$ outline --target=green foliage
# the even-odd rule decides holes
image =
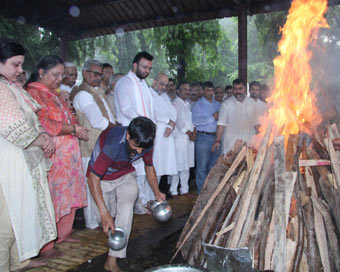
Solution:
[[[260,49],[267,58],[267,60],[271,61],[278,55],[277,48],[278,43],[281,38],[280,29],[284,24],[287,16],[287,12],[276,12],[272,13],[260,14],[256,15],[254,21],[257,31],[259,40],[261,47]]]
[[[0,37],[5,37],[16,41],[24,46],[26,51],[25,62],[24,68],[32,71],[35,67],[36,64],[42,56],[49,54],[55,54],[59,55],[59,43],[58,38],[54,36],[51,32],[46,31],[40,28],[36,27],[30,25],[20,24],[13,20],[0,17]]]
[[[14,40],[23,45],[26,51],[24,70],[33,71],[36,65],[43,56],[48,55],[60,55],[60,38],[55,35],[51,32],[28,24],[21,24],[11,19],[0,17],[0,37],[5,37]],[[103,48],[107,50],[105,46],[108,39],[114,39],[114,36],[108,36],[95,39],[88,39],[77,41],[73,41],[69,43],[68,52],[68,60],[74,62],[80,66],[81,66],[86,59],[95,57],[96,48]]]
[[[217,47],[222,38],[222,33],[221,28],[217,19],[212,21],[191,23],[172,26],[167,26],[160,28],[154,29],[154,34],[155,42],[161,47],[165,48],[168,62],[170,75],[179,79],[177,80],[200,81],[209,80],[217,75],[221,64],[217,54]]]
[[[85,60],[95,58],[103,62],[108,62],[112,64],[115,72],[127,73],[131,68],[132,60],[136,53],[142,50],[149,51],[154,57],[152,74],[148,77],[149,84],[157,72],[164,72],[177,81],[184,79],[190,82],[211,80],[215,84],[223,87],[229,83],[238,76],[238,44],[237,17],[227,19],[190,23],[180,25],[160,27],[132,32],[123,32],[112,35],[86,39],[70,42],[68,48],[68,60],[77,64],[80,69]],[[277,45],[281,37],[280,30],[286,19],[287,12],[260,14],[248,17],[248,81],[258,80],[267,82],[273,75],[273,60],[277,55]],[[0,17],[0,36],[15,39],[24,46],[27,52],[24,68],[31,71],[42,56],[49,54],[60,55],[60,38],[48,31],[31,25],[20,24],[13,20]],[[336,27],[340,24],[340,7],[333,7],[328,9],[327,18],[330,25],[329,29],[320,30],[320,37],[314,50],[316,54],[312,61],[318,76],[330,78],[334,81],[338,81],[339,68],[337,62],[340,57],[340,28]],[[325,67],[320,73],[320,64]]]
[[[247,71],[248,75],[248,82],[254,81],[267,82],[273,77],[274,70],[273,63],[273,58],[267,51],[263,49],[268,43],[265,45],[263,45],[264,36],[260,36],[265,34],[259,30],[255,22],[259,23],[259,18],[257,17],[263,15],[254,15],[256,16],[248,17],[248,67]],[[277,46],[272,45],[273,53]],[[277,28],[270,30],[275,32]],[[276,37],[277,40],[281,37]],[[274,13],[273,16],[277,16]]]

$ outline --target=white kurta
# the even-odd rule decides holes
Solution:
[[[233,147],[235,143],[238,139],[242,140],[246,142],[250,142],[251,138],[256,134],[255,127],[257,123],[257,112],[254,100],[252,98],[246,97],[242,102],[238,101],[235,97],[231,97],[223,102],[220,109],[218,124],[224,126],[224,130],[221,141],[222,144],[221,149],[221,153],[224,154],[228,153]]]
[[[131,120],[139,116],[143,116],[149,118],[155,122],[156,117],[155,116],[153,100],[150,90],[145,80],[141,80],[130,70],[129,73],[117,81],[114,92],[114,99],[117,121],[124,126],[128,126]],[[136,161],[133,165],[135,168],[138,176],[145,175],[144,163],[141,159]]]
[[[149,88],[145,80],[140,80],[131,70],[129,73],[117,81],[114,92],[114,100],[117,118],[118,122],[119,122],[124,126],[128,126],[131,120],[138,116],[142,116],[147,117],[154,121],[155,121],[155,117],[153,101]]]
[[[156,119],[154,109],[153,98],[146,82],[140,79],[130,70],[129,73],[117,81],[114,91],[114,101],[117,119],[123,126],[128,126],[132,119],[141,116],[146,117],[155,122]],[[135,205],[135,213],[142,214],[148,212],[144,207],[149,200],[155,199],[153,192],[147,181],[145,171],[145,166],[143,160],[139,159],[132,164],[136,170],[137,176],[137,181],[139,189],[139,198]]]
[[[92,127],[102,130],[106,129],[110,121],[111,123],[115,123],[115,119],[111,111],[109,106],[103,98],[102,100],[110,120],[107,120],[102,114],[92,95],[85,91],[81,91],[74,97],[73,104],[74,108],[79,111],[85,114],[90,123]],[[92,229],[93,229],[99,226],[96,219],[96,208],[94,207],[95,203],[90,191],[86,178],[86,186],[87,192],[88,206],[84,208],[84,214],[86,221],[86,227]],[[82,157],[83,167],[86,176],[87,169],[90,157]]]
[[[92,127],[98,129],[103,130],[108,126],[109,122],[115,123],[115,118],[111,110],[111,108],[109,104],[103,99],[102,100],[104,104],[106,110],[108,114],[110,120],[107,120],[102,114],[92,95],[89,93],[85,91],[81,91],[74,97],[73,104],[74,108],[79,111],[85,114],[87,118],[91,124]]]
[[[170,121],[171,120],[175,122],[177,118],[177,112],[166,93],[159,95],[156,91],[151,88],[151,92],[153,97],[156,115],[156,123],[157,125],[156,136],[154,144],[153,161],[157,176],[168,175],[173,175],[177,174],[176,158],[175,151],[175,147],[173,133],[172,133],[167,137],[164,136],[164,133]]]
[[[60,86],[60,90],[63,91],[68,91],[66,92],[71,93],[72,89],[73,88],[67,85],[61,84]]]
[[[259,99],[255,100],[257,101],[254,100],[257,112],[258,120],[267,113],[268,109],[268,107],[267,103],[266,103]]]
[[[192,122],[192,117],[191,108],[190,104],[186,101],[182,100],[182,99],[178,97],[174,100],[173,104],[177,111],[177,115],[176,126],[174,132],[175,143],[176,161],[178,171],[187,170],[194,165],[194,142],[190,141],[189,137],[185,132],[194,130],[194,126]]]

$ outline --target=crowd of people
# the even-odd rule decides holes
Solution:
[[[76,209],[83,208],[87,228],[95,229],[102,228],[105,234],[119,226],[130,234],[133,214],[149,214],[148,204],[153,200],[164,201],[167,196],[158,189],[161,176],[167,176],[171,196],[188,195],[190,168],[196,167],[197,194],[202,190],[206,177],[220,155],[228,153],[238,138],[247,142],[258,132],[259,119],[267,110],[268,87],[255,81],[249,85],[250,98],[247,94],[247,84],[241,79],[237,79],[223,89],[209,81],[202,83],[175,82],[162,71],[158,71],[150,87],[145,80],[151,72],[153,56],[146,52],[139,52],[132,61],[131,70],[126,74],[114,73],[112,65],[89,59],[82,66],[82,82],[77,86],[78,71],[76,65],[64,61],[57,56],[50,55],[42,58],[27,81],[22,68],[26,51],[21,45],[9,40],[0,39],[1,151],[2,168],[0,182],[0,215],[2,222],[0,229],[0,271],[10,271],[44,265],[44,261],[29,260],[38,255],[48,259],[63,256],[54,246],[56,242],[79,242],[71,236]],[[120,271],[116,259],[126,257],[126,247],[119,251],[110,250],[104,268],[109,271]]]

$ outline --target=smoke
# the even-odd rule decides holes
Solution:
[[[340,57],[340,30],[339,32],[340,22],[339,18],[340,10],[339,6],[334,7],[329,7],[326,16],[327,21],[329,25],[329,28],[320,30],[318,39],[315,45],[311,45],[311,49],[313,53],[313,56],[311,60],[311,64],[313,76],[312,88],[316,95],[317,100],[316,104],[323,118],[324,122],[331,122],[339,120],[340,108],[340,67],[339,63]]]

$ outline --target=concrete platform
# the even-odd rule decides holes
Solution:
[[[196,199],[195,192],[186,196],[180,196],[168,200],[173,210],[173,215],[171,220],[165,224],[160,224],[153,220],[152,215],[135,215],[131,234],[127,252],[127,261],[131,256],[136,257],[136,254],[142,254],[162,239],[180,230],[184,225],[191,211]],[[66,255],[58,259],[48,260],[48,265],[44,267],[28,270],[34,272],[41,272],[82,271],[86,271],[86,267],[90,265],[96,258],[101,257],[108,252],[107,241],[107,236],[101,231],[97,230],[81,229],[74,232],[72,237],[80,240],[80,243],[68,243],[64,242],[55,246]],[[103,271],[101,266],[97,271]]]

